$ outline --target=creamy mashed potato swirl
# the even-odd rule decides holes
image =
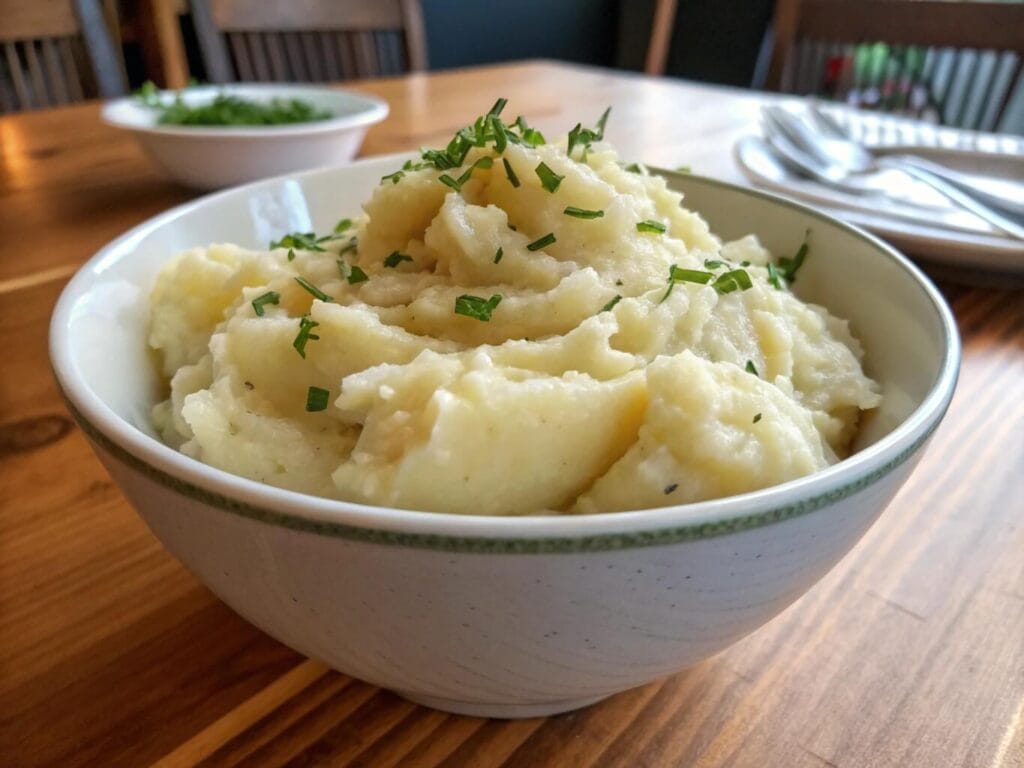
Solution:
[[[568,153],[566,140],[532,147],[524,129],[501,125],[512,140],[485,139],[456,150],[454,169],[424,163],[383,180],[351,227],[327,240],[300,236],[266,252],[218,244],[181,253],[161,272],[152,294],[150,341],[169,384],[169,397],[153,411],[157,428],[167,442],[200,461],[275,486],[338,499],[418,510],[491,515],[605,512],[672,505],[752,491],[822,469],[846,454],[861,412],[879,405],[878,387],[861,371],[862,350],[843,321],[795,297],[754,236],[723,245],[662,178],[624,167],[612,150],[597,139]],[[478,140],[494,121],[477,122]],[[742,272],[734,286],[721,274]]]

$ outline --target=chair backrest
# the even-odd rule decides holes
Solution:
[[[214,82],[263,81],[323,82],[423,70],[426,66],[425,37],[419,0],[190,0],[192,15],[208,79]]]
[[[108,19],[99,0],[0,0],[0,103],[0,113],[54,106],[97,96],[112,97],[125,94],[127,87],[122,57],[117,50]]]
[[[1006,124],[1020,111],[1016,104],[1024,99],[1024,80],[1021,76],[1021,63],[1024,56],[1024,4],[991,2],[953,2],[935,0],[778,0],[771,31],[772,51],[764,82],[754,84],[785,92],[833,97],[859,105],[904,113],[956,126],[986,130],[1017,129]]]

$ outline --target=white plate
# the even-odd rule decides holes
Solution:
[[[1001,234],[983,220],[959,208],[919,182],[892,171],[879,174],[877,181],[893,197],[857,196],[846,194],[793,174],[772,157],[761,137],[749,136],[740,140],[735,147],[735,161],[754,184],[818,206],[835,216],[874,232],[910,254],[934,263],[1024,276],[1024,242]],[[880,152],[911,152],[969,174],[1000,180],[1024,180],[1024,140],[1014,137],[963,131],[833,107],[830,112],[860,140]]]
[[[383,120],[388,114],[388,105],[379,99],[361,94],[332,88],[284,84],[232,84],[234,85],[190,87],[180,92],[185,104],[198,105],[212,101],[218,94],[225,93],[252,101],[267,102],[273,99],[298,99],[331,113],[333,117],[324,120],[271,126],[186,126],[157,124],[157,110],[143,104],[137,97],[126,97],[107,103],[100,114],[104,122],[131,133],[149,157],[172,178],[188,186],[204,189],[214,189],[295,171],[344,163],[353,159],[369,126]],[[175,92],[163,91],[160,98],[168,102],[176,96]]]

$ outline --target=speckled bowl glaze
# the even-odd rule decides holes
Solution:
[[[764,193],[692,176],[666,175],[726,239],[754,231],[774,252],[793,253],[810,227],[814,248],[795,285],[798,293],[849,319],[867,351],[866,370],[884,386],[884,404],[862,428],[855,455],[820,473],[757,492],[703,503],[605,515],[495,518],[427,513],[354,505],[279,490],[207,467],[165,446],[154,436],[149,414],[162,389],[145,350],[148,293],[158,268],[179,249],[218,240],[259,247],[283,231],[322,229],[359,210],[359,204],[401,159],[382,158],[261,182],[189,203],[144,223],[100,251],[70,282],[56,307],[51,326],[51,359],[68,404],[113,477],[163,544],[233,609],[276,639],[341,671],[442,710],[488,716],[521,717],[566,711],[683,669],[727,647],[765,623],[811,587],[857,542],[905,481],[949,404],[958,374],[959,344],[953,319],[938,292],[914,266],[879,240],[812,210]]]

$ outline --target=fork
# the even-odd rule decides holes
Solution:
[[[848,138],[825,137],[813,130],[800,118],[782,107],[766,106],[762,111],[792,143],[829,166],[841,168],[850,174],[866,173],[885,168],[897,169],[930,185],[958,205],[986,221],[999,230],[1017,239],[1024,240],[1024,225],[1016,220],[1011,212],[978,199],[976,190],[963,188],[943,176],[938,175],[914,162],[908,163],[898,156],[887,156],[875,157],[863,147]]]

